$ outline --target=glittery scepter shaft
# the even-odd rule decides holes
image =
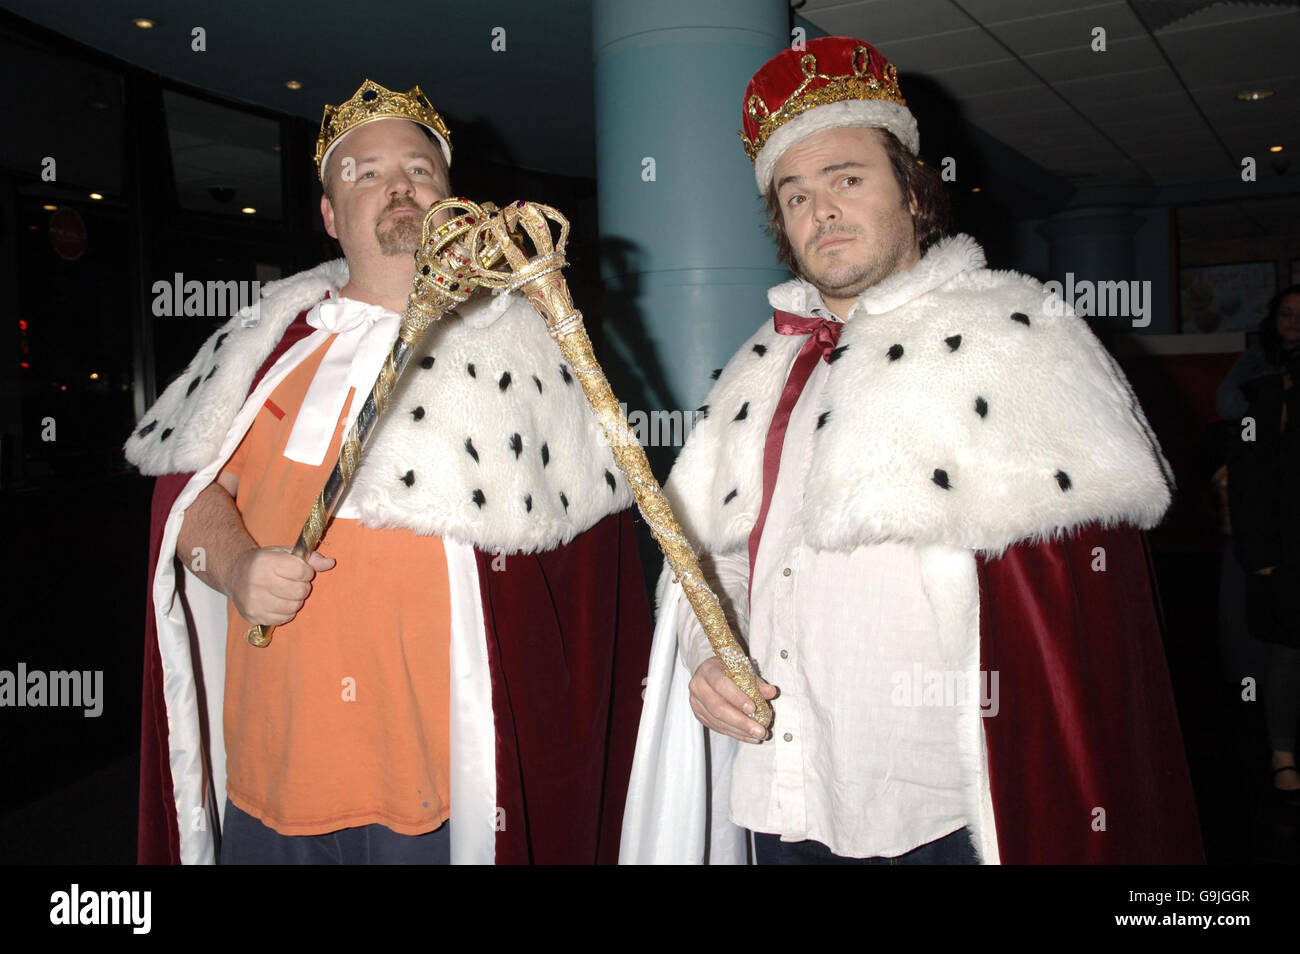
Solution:
[[[638,441],[622,415],[620,405],[596,359],[580,313],[575,307],[562,272],[569,227],[568,220],[555,209],[535,203],[515,202],[489,217],[475,229],[470,239],[471,259],[479,249],[500,248],[506,261],[496,270],[476,264],[472,270],[479,285],[511,291],[521,290],[543,319],[566,360],[570,363],[605,434],[617,465],[626,476],[638,507],[678,579],[725,671],[755,704],[754,720],[768,727],[773,716],[769,702],[761,696],[751,661],[732,633],[718,599],[706,583],[695,552],[684,535]],[[560,225],[559,241],[552,241],[551,222]]]
[[[371,391],[341,445],[339,457],[311,509],[291,553],[302,558],[318,548],[329,522],[351,483],[366,446],[414,349],[430,325],[468,298],[476,283],[464,240],[494,207],[489,204],[481,207],[465,199],[453,198],[433,203],[424,219],[421,245],[416,254],[416,273],[395,344],[381,369]],[[274,626],[254,625],[247,631],[247,642],[256,647],[267,647],[271,642]],[[490,244],[484,249],[485,262],[491,264],[498,254]],[[436,223],[441,216],[447,218],[445,225]]]

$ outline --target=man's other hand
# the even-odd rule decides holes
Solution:
[[[710,657],[700,664],[689,684],[691,707],[697,719],[709,729],[742,741],[756,743],[764,741],[769,731],[750,717],[755,708],[754,703],[726,674],[721,662],[715,657]],[[770,700],[776,697],[779,689],[759,679],[758,685],[763,698]]]
[[[293,619],[311,591],[311,582],[317,572],[327,571],[335,565],[336,560],[313,552],[305,560],[293,555],[290,548],[277,546],[246,550],[235,560],[229,595],[242,617],[251,623],[268,626],[282,625]]]

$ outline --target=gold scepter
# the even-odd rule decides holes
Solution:
[[[476,284],[466,243],[462,242],[496,208],[489,203],[481,206],[462,198],[448,198],[432,204],[424,219],[421,244],[415,255],[416,267],[413,288],[400,324],[397,339],[355,421],[341,445],[338,459],[316,499],[291,552],[302,559],[318,547],[326,528],[351,482],[364,450],[414,349],[430,325],[468,298]],[[274,626],[252,625],[245,638],[255,647],[269,646]],[[500,255],[491,244],[483,246],[483,264],[491,265]],[[440,225],[436,221],[445,213],[449,213],[448,221]]]
[[[569,229],[567,218],[549,206],[519,201],[489,215],[472,233],[469,242],[472,273],[479,285],[509,293],[519,289],[541,315],[553,339],[574,371],[611,448],[616,463],[627,478],[639,510],[673,570],[727,674],[755,704],[754,720],[767,727],[773,718],[770,704],[760,693],[751,661],[731,630],[718,599],[706,583],[695,552],[684,535],[638,441],[621,414],[619,403],[594,355],[592,344],[585,330],[581,313],[575,308],[562,271]],[[499,270],[483,263],[487,250],[499,250],[506,260]],[[560,226],[559,240],[553,242],[551,221]]]

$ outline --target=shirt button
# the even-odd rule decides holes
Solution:
[[[792,574],[791,568],[787,567],[782,570],[782,576],[788,577]]]
[[[780,657],[783,659],[787,659],[789,654],[788,655],[788,651],[784,649],[780,651]]]
[[[783,737],[784,741],[788,742],[792,742],[793,737],[791,733],[786,732]]]

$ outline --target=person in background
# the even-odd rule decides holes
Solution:
[[[1300,285],[1292,285],[1276,294],[1260,327],[1258,344],[1244,352],[1219,389],[1218,402],[1221,415],[1239,422],[1229,441],[1227,484],[1235,558],[1246,574],[1245,613],[1249,634],[1268,645],[1257,684],[1270,738],[1274,789],[1300,794],[1300,770],[1296,763],[1297,722],[1300,718],[1300,410],[1295,383],[1300,370]]]

